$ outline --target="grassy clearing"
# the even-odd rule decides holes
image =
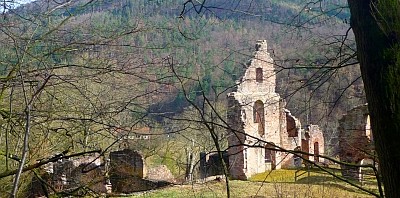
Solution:
[[[348,184],[337,180],[332,177],[317,171],[311,171],[309,178],[306,174],[298,179],[295,183],[294,178],[294,174],[296,170],[276,170],[256,175],[249,180],[251,181],[240,181],[236,180],[230,181],[231,196],[240,198],[253,197],[261,198],[266,197],[290,198],[305,197],[315,197],[340,198],[344,197],[353,198],[373,197],[352,187]],[[145,197],[152,198],[171,197],[175,198],[192,197],[200,197],[204,198],[213,197],[226,197],[226,192],[225,183],[212,181],[204,184],[183,185],[179,185],[145,193],[131,197]]]
[[[339,198],[346,197],[358,198],[367,197],[374,197],[360,192],[352,191],[349,189],[345,189],[341,186],[320,185],[288,183],[268,183],[245,181],[231,181],[230,185],[232,197],[242,198],[259,197],[257,198],[268,197],[288,197],[319,197]],[[221,182],[216,183],[212,183],[189,185],[176,186],[131,197],[165,198],[166,197],[180,198],[191,197],[205,197],[203,198],[213,197],[217,198],[222,197],[226,197],[225,187],[225,183]]]
[[[250,181],[271,182],[287,182],[306,183],[310,183],[310,182],[315,184],[318,183],[330,181],[338,181],[333,176],[329,175],[322,171],[318,169],[312,169],[308,172],[304,170],[300,170],[290,169],[288,170],[284,169],[280,169],[278,170],[268,171],[263,173],[257,174],[252,177],[249,179]],[[336,170],[332,170],[331,172],[339,176],[342,174]],[[297,171],[297,175],[301,175],[297,178],[297,181],[295,181],[295,175]]]

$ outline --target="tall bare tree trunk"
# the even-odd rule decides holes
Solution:
[[[378,155],[380,169],[383,177],[384,189],[386,197],[396,197],[400,196],[400,171],[399,167],[400,163],[400,45],[399,41],[400,37],[400,4],[398,0],[348,0],[351,13],[351,26],[355,35],[357,46],[358,56],[365,88],[376,150]]]
[[[28,104],[25,110],[26,118],[25,128],[23,148],[22,156],[17,173],[16,172],[12,191],[10,197],[15,198],[13,197],[17,197],[17,195],[19,187],[20,178],[22,174],[23,170],[26,160],[29,150],[29,143],[30,127],[30,123],[31,117],[30,113],[31,109],[31,104]]]

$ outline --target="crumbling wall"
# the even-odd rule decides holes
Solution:
[[[245,120],[246,116],[244,111],[242,112],[241,106],[239,102],[235,98],[234,93],[228,94],[228,103],[227,122],[229,127],[232,127],[228,129],[228,141],[230,148],[228,149],[229,163],[230,161],[229,168],[231,177],[237,179],[246,179],[246,176],[244,172],[244,156],[243,152],[245,139],[244,124],[243,120]]]
[[[43,183],[41,182],[43,181],[49,184],[49,185],[53,185],[52,180],[51,174],[45,171],[42,170],[44,169],[39,169],[39,173],[40,179],[38,179],[35,175],[32,179],[27,192],[25,195],[25,197],[31,198],[42,197],[47,197],[45,196],[49,194],[50,189]]]
[[[54,185],[57,190],[62,190],[67,191],[82,187],[86,187],[94,190],[98,192],[106,192],[105,183],[105,172],[103,164],[101,162],[101,158],[99,154],[95,154],[93,155],[87,155],[72,159],[65,159],[53,164],[53,179]]]
[[[122,193],[128,193],[138,191],[142,191],[146,190],[151,189],[147,181],[143,180],[144,177],[146,177],[146,172],[145,163],[143,157],[139,152],[129,149],[123,149],[125,150],[110,152],[110,167],[109,174],[113,192]]]
[[[289,110],[281,108],[283,109],[283,114],[284,116],[280,119],[283,121],[281,121],[284,125],[282,130],[281,131],[281,144],[284,149],[290,150],[294,150],[299,147],[301,146],[301,124],[299,120],[291,114]],[[285,168],[293,168],[300,164],[295,161],[299,159],[293,155],[288,153],[282,152],[282,167]]]
[[[159,188],[169,184],[175,181],[173,176],[169,170],[164,166],[156,167],[150,170],[150,174],[148,175],[143,157],[139,152],[128,149],[116,151],[110,153],[110,159],[105,162],[102,156],[98,154],[92,155],[87,155],[76,158],[66,159],[60,160],[56,162],[48,164],[41,169],[40,174],[42,178],[47,184],[52,186],[58,192],[73,192],[73,196],[80,196],[85,194],[88,189],[93,192],[100,193],[128,193]],[[36,197],[45,196],[46,194],[50,195],[54,192],[44,184],[42,185],[39,179],[33,177],[29,192],[25,195],[28,197]]]
[[[317,156],[319,155],[323,155],[324,153],[325,143],[323,134],[318,125],[308,125],[306,128],[306,132],[309,133],[309,149],[308,149],[310,154],[314,154],[309,157],[310,160],[316,162],[316,163],[320,163],[324,162],[324,159]]]
[[[228,122],[232,128],[228,130],[228,142],[231,148],[228,150],[230,166],[230,173],[233,178],[240,179],[246,179],[255,174],[267,170],[266,159],[265,144],[257,140],[257,138],[273,143],[278,146],[281,144],[280,139],[281,123],[279,121],[281,116],[280,111],[280,97],[275,91],[275,73],[272,59],[267,51],[267,45],[266,41],[258,41],[256,45],[256,51],[253,58],[249,61],[247,69],[239,84],[234,92],[228,94]],[[274,161],[279,163],[281,156],[276,153]],[[280,164],[276,164],[276,168],[280,168]]]
[[[166,165],[161,165],[151,168],[148,170],[146,179],[154,181],[164,181],[174,183],[175,181],[175,179],[173,175]]]
[[[370,130],[369,115],[367,105],[363,105],[354,108],[346,113],[339,121],[339,125],[338,129],[339,133],[339,152],[340,160],[344,162],[355,164],[360,164],[363,159],[370,159],[373,152],[372,134]],[[342,165],[342,173],[344,177],[356,179],[360,179],[360,173],[361,169],[354,167]]]
[[[301,133],[301,125],[298,119],[291,115],[289,111],[284,109],[285,103],[275,91],[276,83],[276,75],[273,60],[268,53],[266,40],[257,41],[256,48],[254,55],[247,65],[246,71],[234,91],[228,94],[228,116],[227,121],[231,129],[228,129],[228,134],[230,173],[232,178],[237,179],[246,179],[257,173],[265,172],[267,170],[293,167],[299,164],[293,155],[286,152],[281,152],[275,151],[270,148],[281,147],[288,150],[293,150],[302,148],[306,148],[306,152],[314,152],[314,148],[309,148],[316,143],[318,153],[322,154],[324,149],[323,136],[317,127],[313,128],[311,133],[316,135],[310,138],[310,133],[304,134]]]
[[[267,50],[267,42],[264,40],[259,40],[256,44],[256,50],[253,57],[252,57],[247,64],[247,68],[244,75],[241,80],[240,84],[238,87],[237,92],[242,93],[254,92],[275,94],[276,81],[276,77],[274,65],[274,62]],[[257,81],[257,68],[262,69],[262,81]]]
[[[87,193],[83,190],[76,190],[79,189],[90,189],[98,193],[107,193],[105,166],[102,162],[102,157],[98,154],[94,154],[92,155],[86,155],[74,158],[63,159],[53,163],[49,163],[40,170],[40,175],[45,182],[59,192],[73,192],[76,196]],[[42,184],[40,180],[35,177],[32,180],[31,188],[26,197],[33,197],[42,196],[47,193],[49,194],[54,193],[46,184]]]

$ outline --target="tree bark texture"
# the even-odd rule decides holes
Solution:
[[[355,35],[357,46],[357,53],[365,88],[374,140],[375,145],[378,156],[380,169],[386,197],[400,197],[400,93],[400,27],[400,4],[399,0],[348,0],[351,14],[351,26]]]

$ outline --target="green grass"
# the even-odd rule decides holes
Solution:
[[[318,182],[316,183],[324,182],[327,180],[334,180],[336,179],[332,176],[318,169],[310,169],[309,173],[305,170],[288,169],[278,169],[280,170],[267,171],[263,173],[257,174],[253,176],[249,179],[250,181],[271,182],[295,182],[295,174],[299,175],[297,178],[298,182],[300,182],[304,180],[309,180],[309,178],[315,178],[319,177],[323,180],[313,180],[309,182]],[[330,171],[336,175],[341,175],[341,173],[336,170],[332,170]]]
[[[249,180],[251,181],[255,181],[264,182],[262,181],[269,182],[294,182],[294,177],[296,170],[288,170],[280,169],[278,170],[268,171],[263,173],[257,174],[250,178]]]
[[[374,197],[360,192],[345,190],[337,186],[304,184],[288,183],[268,183],[244,181],[239,181],[235,180],[230,182],[231,197],[243,198],[248,197],[301,197],[326,197],[331,198],[354,197]],[[189,197],[196,197],[213,198],[226,197],[225,182],[219,182],[217,183],[212,183],[189,185],[175,186],[139,195],[133,196],[131,197],[165,198],[164,197],[180,198]]]
[[[231,197],[246,198],[255,197],[259,198],[266,197],[294,197],[319,197],[336,198],[346,197],[351,198],[374,197],[361,191],[349,185],[319,171],[311,171],[309,176],[306,174],[301,177],[295,182],[294,177],[296,170],[274,170],[274,171],[258,174],[254,176],[247,181],[230,180],[230,187]],[[155,198],[168,197],[177,198],[190,197],[213,198],[226,197],[226,187],[225,182],[219,182],[214,181],[203,184],[183,185],[178,185],[162,189],[131,196],[132,197],[142,197]]]

